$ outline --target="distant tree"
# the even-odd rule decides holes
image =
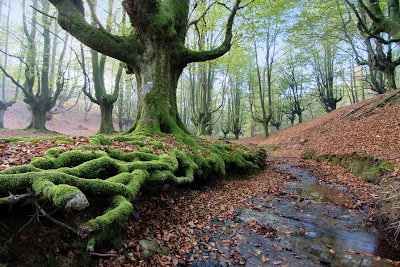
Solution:
[[[5,77],[3,74],[1,88],[0,110],[0,129],[5,127],[4,126],[4,119],[6,110],[10,107],[15,103],[18,96],[18,88],[16,89],[14,97],[11,99],[6,99],[5,94],[6,88]],[[6,34],[5,38],[4,57],[4,65],[3,65],[5,70],[7,69],[8,57],[9,32],[10,30],[9,24],[10,20],[11,2],[11,0],[9,0],[8,4],[8,8],[6,24],[6,29],[5,27]],[[2,16],[2,9],[3,1],[0,1],[0,19]]]
[[[282,125],[283,119],[283,110],[280,108],[275,108],[272,110],[272,114],[271,123],[269,123],[277,129],[275,130],[280,130],[280,126]]]
[[[107,58],[104,54],[100,55],[96,50],[90,49],[91,57],[92,80],[93,82],[94,94],[87,90],[83,91],[86,96],[94,103],[100,107],[100,126],[97,134],[111,134],[116,132],[113,125],[113,112],[114,104],[117,100],[119,95],[120,83],[123,67],[122,61],[118,67],[117,72],[114,78],[114,86],[111,94],[107,93],[105,81],[105,67]],[[106,32],[112,32],[111,21],[111,16],[113,12],[113,0],[109,0],[108,4],[107,21],[106,27],[104,28]],[[88,2],[93,11],[92,16],[92,26],[95,27],[99,24],[98,20],[95,15],[97,0],[91,0]],[[125,12],[123,15],[122,23],[125,24]],[[104,27],[100,25],[99,27]]]
[[[244,116],[242,99],[244,95],[243,88],[242,89],[243,84],[243,80],[242,73],[236,73],[230,76],[230,87],[229,94],[231,109],[230,107],[231,113],[229,114],[231,122],[230,121],[231,129],[232,133],[235,135],[235,139],[238,139],[242,129]]]
[[[337,103],[343,99],[343,93],[339,86],[335,85],[335,81],[337,74],[336,68],[338,68],[337,59],[338,55],[337,52],[338,48],[328,42],[321,42],[321,49],[314,49],[312,53],[312,62],[311,64],[313,68],[314,76],[317,85],[318,97],[319,101],[323,106],[326,112],[330,112],[336,109]]]
[[[286,107],[291,115],[296,114],[300,124],[303,120],[303,112],[308,108],[309,104],[306,98],[306,92],[304,86],[305,81],[305,77],[303,73],[296,64],[298,64],[297,58],[296,61],[293,56],[291,51],[287,59],[287,63],[283,71],[280,84],[286,103]]]
[[[50,66],[50,51],[51,47],[50,30],[51,22],[48,15],[50,4],[47,0],[41,0],[42,6],[42,20],[40,24],[42,28],[43,48],[41,56],[42,60],[40,68],[37,64],[37,53],[36,44],[39,40],[36,38],[37,24],[37,6],[38,0],[32,0],[33,11],[30,26],[30,32],[28,29],[25,8],[26,5],[24,0],[22,5],[23,9],[23,27],[27,43],[25,66],[25,81],[22,85],[15,79],[0,65],[0,68],[7,77],[22,90],[24,97],[24,102],[28,104],[31,110],[32,116],[31,122],[26,129],[46,130],[45,124],[47,119],[47,112],[55,106],[57,98],[63,88],[64,82],[62,69],[63,65],[59,63],[57,82],[53,89],[49,80]],[[62,62],[65,54],[65,46],[60,54],[59,61]],[[34,82],[37,77],[39,82]]]

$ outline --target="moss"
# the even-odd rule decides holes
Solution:
[[[46,153],[47,158],[33,158],[30,163],[37,168],[46,169],[54,169],[62,167],[71,167],[76,166],[85,162],[91,160],[102,157],[110,157],[107,153],[102,151],[92,152],[83,152],[75,150],[70,151],[59,154],[56,158],[53,153],[57,150],[53,149],[52,153]]]
[[[151,148],[143,147],[145,148],[141,148],[140,147],[139,152],[147,153],[151,153],[149,154],[153,153],[153,150]]]
[[[107,148],[107,152],[112,158],[117,159],[128,162],[137,161],[139,160],[142,161],[158,160],[159,156],[151,153],[143,152],[124,152],[111,147]]]
[[[134,140],[136,141],[131,141],[127,142],[128,145],[137,146],[144,147],[145,144],[141,141],[138,141]]]
[[[41,195],[52,202],[58,207],[68,209],[81,210],[87,207],[89,204],[86,198],[79,189],[73,186],[65,184],[56,185],[52,182],[48,180],[38,178],[34,180],[32,184],[32,188],[37,195]],[[84,202],[73,205],[71,201],[79,195],[79,201]]]
[[[99,135],[95,135],[89,136],[89,143],[96,145],[111,145],[111,140],[110,138],[105,136],[101,134],[97,134]]]
[[[21,166],[17,166],[6,169],[2,171],[0,171],[0,174],[15,174],[19,173],[34,172],[38,172],[42,170],[38,168],[37,168],[32,165],[19,165]]]
[[[127,170],[132,171],[136,169],[149,171],[156,170],[172,170],[172,167],[168,164],[163,162],[157,161],[146,161],[148,162],[136,161],[138,162],[133,162],[127,163],[125,166],[129,169]]]
[[[49,140],[54,141],[55,144],[67,144],[76,142],[76,140],[74,139],[68,138],[70,137],[63,135],[59,135],[61,136],[46,137],[34,138],[22,137],[2,138],[0,140],[1,141],[8,143],[27,142],[33,143],[37,143],[44,140],[49,141]]]
[[[113,196],[112,202],[113,208],[107,210],[104,214],[93,219],[87,222],[84,226],[89,227],[91,231],[95,231],[101,229],[105,229],[112,224],[117,223],[121,223],[127,220],[132,212],[133,208],[132,204],[125,198],[121,196]]]
[[[203,174],[203,179],[214,176],[224,175],[226,170],[235,171],[239,170],[244,173],[248,173],[257,167],[252,162],[262,158],[261,154],[240,152],[223,143],[217,144],[209,143],[205,146],[203,141],[196,137],[181,134],[175,136],[178,143],[178,150],[170,145],[154,140],[150,137],[123,137],[130,142],[139,142],[145,146],[145,143],[160,149],[160,155],[155,155],[150,147],[141,147],[140,152],[127,152],[104,145],[112,139],[99,135],[92,137],[98,141],[96,145],[78,147],[74,150],[66,152],[59,148],[49,149],[43,158],[33,158],[30,165],[11,168],[0,172],[0,192],[5,192],[14,188],[25,187],[31,187],[38,197],[43,197],[58,206],[65,209],[80,210],[87,207],[89,203],[84,194],[91,196],[100,194],[111,203],[111,207],[104,214],[89,221],[81,226],[81,235],[85,236],[99,230],[105,229],[111,224],[125,221],[133,209],[131,202],[146,182],[161,183],[167,182],[179,184],[192,182]],[[6,201],[2,198],[0,204]]]
[[[128,171],[128,168],[125,166],[117,164],[114,160],[109,157],[103,157],[87,161],[73,168],[60,168],[59,171],[65,172],[65,173],[79,177],[91,179],[97,178],[104,179],[108,178],[115,175],[119,173]]]
[[[159,149],[163,149],[164,148],[163,143],[156,141],[150,141],[149,144],[153,146],[154,146]]]
[[[128,141],[131,141],[135,140],[136,142],[136,137],[126,136],[116,136],[110,139],[113,141],[122,142]]]

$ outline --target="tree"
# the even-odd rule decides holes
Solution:
[[[330,112],[336,109],[336,104],[343,99],[343,92],[334,83],[336,76],[337,71],[334,69],[338,68],[337,64],[337,56],[338,58],[337,48],[328,42],[326,42],[321,44],[321,50],[317,49],[313,51],[312,59],[312,63],[311,63],[313,67],[315,80],[317,85],[318,95],[319,101],[323,106],[326,112]]]
[[[33,0],[33,12],[30,25],[30,32],[26,22],[25,1],[23,1],[23,27],[25,36],[27,39],[27,44],[25,64],[25,80],[23,86],[10,75],[7,72],[1,65],[0,68],[7,77],[22,90],[24,97],[24,102],[30,106],[32,117],[31,122],[27,129],[45,130],[46,116],[48,111],[55,106],[57,98],[63,87],[64,81],[62,77],[63,71],[62,61],[66,50],[66,44],[60,54],[57,73],[58,75],[55,88],[52,87],[49,79],[50,69],[50,51],[51,47],[50,30],[51,23],[50,18],[45,14],[49,12],[50,4],[47,0],[41,0],[43,12],[41,21],[43,41],[42,60],[40,68],[37,63],[36,35],[37,19],[37,4],[38,0]],[[35,82],[38,77],[39,83]]]
[[[287,65],[283,71],[284,73],[281,78],[281,82],[280,86],[283,91],[283,94],[286,100],[286,108],[290,111],[286,113],[292,114],[287,118],[290,118],[292,125],[294,120],[294,115],[297,115],[300,123],[303,121],[303,116],[302,118],[303,111],[307,109],[309,104],[305,99],[306,93],[304,86],[305,78],[302,70],[299,70],[299,66],[295,65],[300,61],[295,59],[290,50],[289,57],[287,60]]]
[[[100,55],[96,50],[90,49],[91,56],[92,76],[94,91],[94,96],[90,91],[84,90],[84,94],[94,103],[100,107],[100,126],[97,134],[109,134],[116,133],[113,124],[113,111],[114,103],[117,101],[119,93],[121,76],[122,75],[123,65],[120,63],[115,77],[114,86],[112,93],[108,95],[104,80],[106,60],[108,58],[104,55]],[[108,8],[107,23],[105,29],[108,33],[112,31],[111,23],[111,15],[113,11],[113,0],[108,1]],[[88,2],[94,13],[95,11],[96,1],[91,0]],[[92,12],[92,26],[95,27],[98,20]],[[124,12],[122,23],[125,23],[125,14]]]
[[[282,108],[276,108],[272,110],[272,112],[271,125],[275,127],[277,131],[279,130],[281,125],[282,125],[283,116],[283,112]]]
[[[189,27],[198,23],[199,19],[188,22],[190,1],[167,0],[163,1],[147,0],[123,0],[122,5],[130,19],[131,26],[135,29],[124,35],[118,36],[110,33],[96,20],[96,26],[86,22],[84,15],[84,8],[82,0],[49,0],[58,9],[58,23],[80,41],[94,50],[117,59],[125,63],[128,72],[136,74],[138,84],[139,104],[136,121],[128,131],[137,134],[153,134],[162,132],[179,134],[188,133],[179,116],[177,108],[176,90],[179,77],[188,63],[205,61],[217,58],[228,52],[231,46],[233,20],[238,10],[242,8],[240,0],[236,0],[232,7],[227,21],[225,36],[222,44],[212,50],[204,51],[195,51],[185,47],[185,40]]]
[[[364,39],[368,50],[368,60],[360,60],[360,57],[357,53],[357,64],[370,66],[371,70],[371,80],[374,84],[374,71],[381,71],[384,73],[387,90],[393,90],[397,88],[395,80],[395,69],[400,63],[400,59],[393,59],[392,54],[392,50],[391,43],[400,43],[400,8],[398,0],[390,0],[386,1],[374,0],[367,0],[367,6],[363,0],[357,0],[357,5],[349,0],[344,0],[356,16],[357,22],[357,27],[361,35]],[[371,39],[375,39],[375,49],[372,48]],[[378,93],[383,89],[377,88]],[[386,53],[385,51],[384,46],[386,46]]]

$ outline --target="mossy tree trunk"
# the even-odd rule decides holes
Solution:
[[[177,110],[176,91],[178,79],[186,65],[191,62],[200,62],[214,59],[220,57],[230,50],[231,44],[233,20],[240,7],[241,0],[234,1],[234,5],[230,7],[230,13],[227,21],[225,37],[221,45],[209,51],[193,51],[185,46],[185,40],[187,32],[190,26],[197,24],[199,20],[188,22],[190,2],[189,0],[167,0],[163,1],[147,0],[122,0],[122,5],[129,17],[131,25],[135,30],[125,33],[121,36],[112,35],[97,22],[96,26],[90,24],[85,21],[83,1],[79,0],[49,0],[58,9],[58,23],[80,41],[94,50],[117,59],[126,63],[128,72],[135,74],[138,82],[138,94],[139,102],[136,122],[125,132],[137,134],[155,134],[163,132],[180,134],[189,133],[180,118]]]
[[[113,119],[112,115],[113,111],[113,105],[117,100],[119,95],[121,75],[123,67],[120,62],[115,78],[113,91],[111,94],[107,93],[104,79],[106,60],[107,58],[104,54],[99,56],[99,53],[95,50],[91,49],[92,76],[94,88],[94,96],[88,90],[83,90],[84,94],[95,104],[99,105],[101,113],[99,131],[96,133],[101,134],[112,134],[116,132],[113,125]],[[107,24],[104,30],[108,32],[112,31],[111,22],[111,16],[113,12],[113,1],[109,0],[108,7]],[[89,4],[93,5],[93,13],[96,9],[97,0],[90,0]],[[92,26],[96,28],[96,16],[92,15]],[[122,23],[125,23],[125,14],[122,19]]]

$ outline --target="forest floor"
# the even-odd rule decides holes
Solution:
[[[114,244],[102,244],[91,257],[91,265],[110,266],[228,266],[381,266],[400,265],[400,251],[385,232],[378,229],[377,218],[372,208],[374,186],[336,164],[302,159],[301,154],[306,150],[311,150],[318,154],[339,154],[355,152],[372,155],[379,159],[400,165],[400,103],[372,110],[386,95],[340,109],[313,120],[273,133],[265,141],[261,136],[242,139],[234,142],[273,148],[267,166],[261,173],[248,179],[229,177],[212,183],[191,185],[187,187],[164,187],[157,195],[150,189],[143,191],[135,201],[136,212],[130,221],[122,226],[122,239]],[[19,262],[26,266],[44,262],[69,263],[81,260],[82,256],[66,232],[54,226],[44,218],[23,228],[32,212],[28,207],[16,222],[10,218],[0,217],[0,262]],[[10,151],[9,156],[1,158],[3,167],[29,163],[31,156],[38,156],[53,145],[52,140],[34,144],[20,144],[10,147],[4,144],[1,148],[3,152]],[[93,128],[83,124],[78,115],[60,114],[54,118],[61,123],[48,128],[70,135],[93,135],[97,129],[93,118]],[[35,133],[9,129],[0,131],[0,138],[15,136],[45,136]],[[143,240],[153,241],[156,254],[146,260]],[[398,177],[400,168],[395,168],[390,177]],[[86,130],[78,131],[83,125]],[[70,121],[65,128],[65,121]]]

